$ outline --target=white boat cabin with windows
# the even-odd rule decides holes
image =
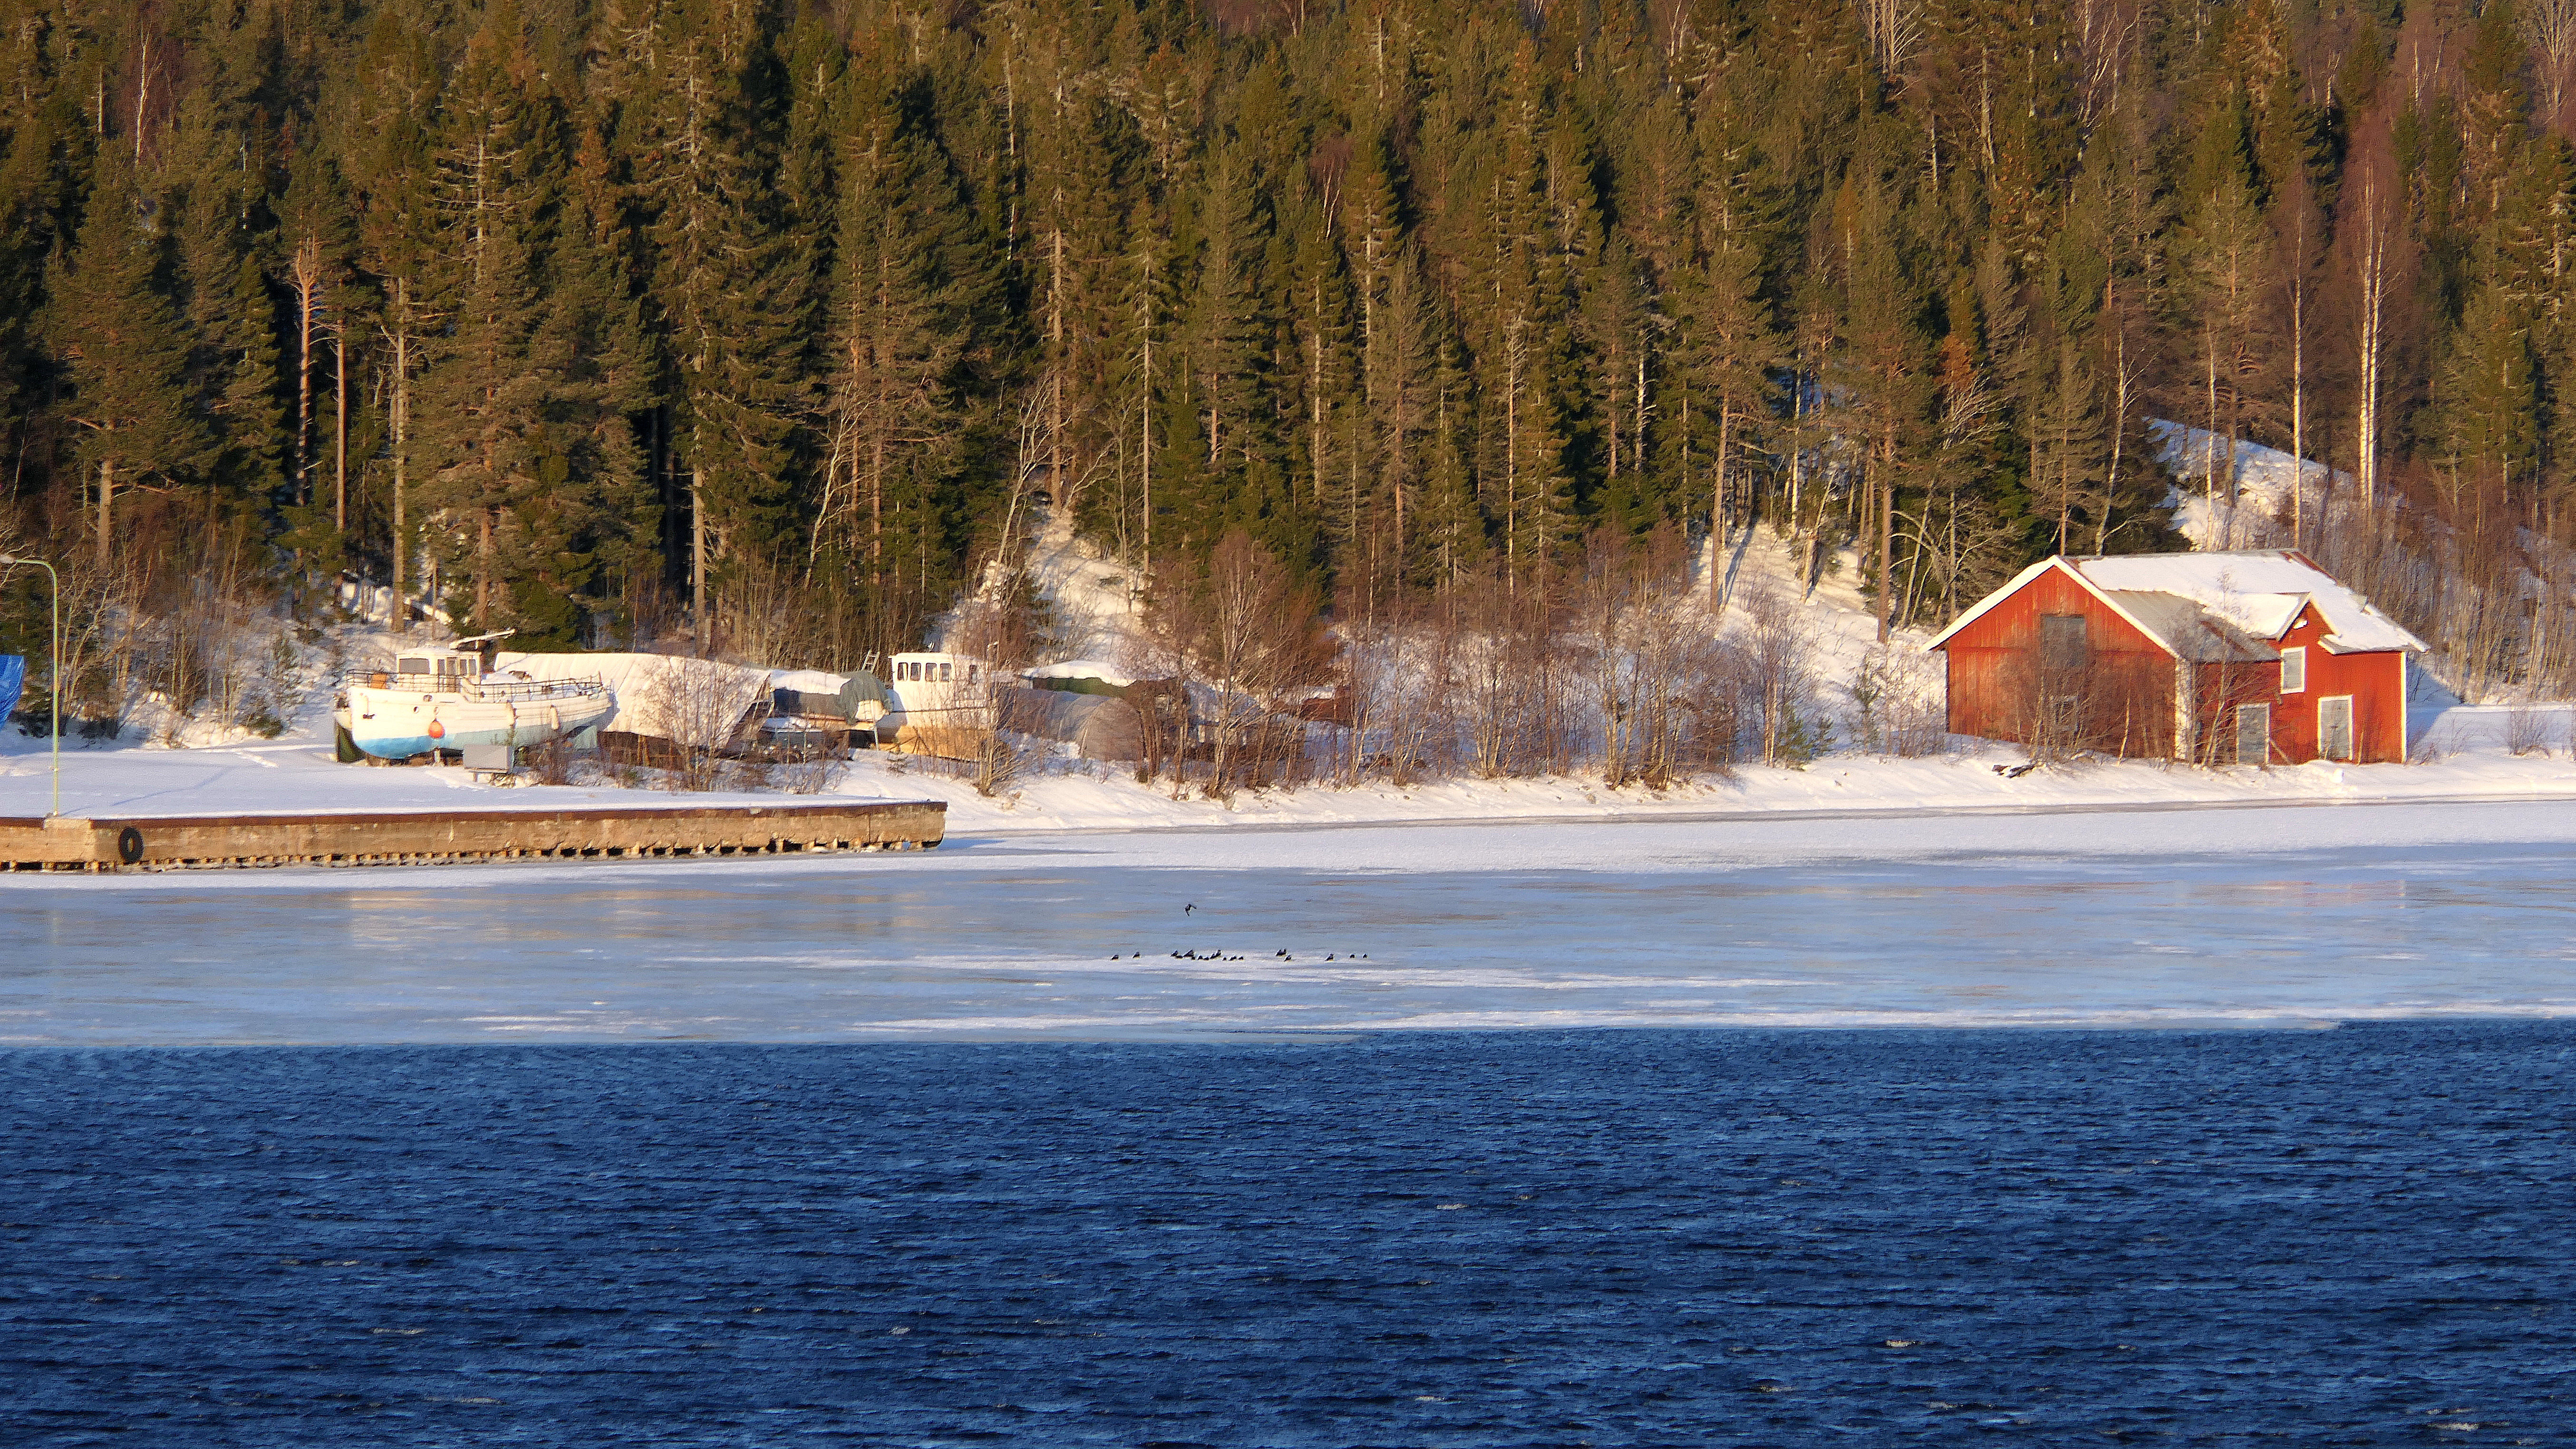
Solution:
[[[939,685],[977,685],[983,682],[984,662],[972,656],[933,652],[901,653],[893,655],[890,684]]]
[[[975,742],[992,733],[992,689],[1009,681],[978,656],[937,651],[895,653],[888,662],[886,685],[888,700],[886,715],[877,725],[880,739],[901,749],[936,755],[969,755]]]

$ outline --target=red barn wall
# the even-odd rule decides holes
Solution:
[[[2277,660],[2205,662],[2194,664],[2194,746],[2188,758],[2208,766],[2240,763],[2236,753],[2236,708],[2241,705],[2264,704],[2272,706],[2269,741],[2274,754],[2268,763],[2282,763],[2280,739],[2283,715],[2279,699],[2279,665]]]
[[[2319,759],[2318,702],[2342,694],[2353,698],[2356,760],[2363,763],[2399,763],[2406,759],[2404,654],[2394,651],[2331,655],[2318,642],[2329,630],[2313,604],[2304,607],[2298,619],[2280,642],[2284,648],[2306,646],[2306,689],[2296,694],[2280,694],[2275,707],[2273,738],[2280,758],[2294,764]]]
[[[2136,682],[2140,696],[2115,731],[2108,720],[2093,725],[2096,747],[2157,756],[2169,750],[2172,720],[2172,656],[2060,569],[2043,572],[1945,641],[1950,732],[2024,743],[2022,722],[2029,716],[2029,678],[2040,648],[2040,619],[2046,615],[2082,614],[2087,620],[2087,642],[2096,675]]]

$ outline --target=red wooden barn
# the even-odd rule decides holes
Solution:
[[[2204,763],[2398,762],[2407,758],[2408,656],[2427,646],[2296,551],[2241,551],[2106,557],[2055,557],[2033,566],[1969,610],[1930,643],[1947,656],[1950,731],[2049,748],[2184,758]]]

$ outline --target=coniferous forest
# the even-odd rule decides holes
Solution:
[[[1210,0],[0,0],[0,392],[9,491],[0,548],[62,563],[80,695],[110,702],[244,600],[310,620],[362,583],[471,631],[572,648],[694,636],[696,647],[830,667],[902,647],[1025,543],[1043,507],[1146,581],[1199,567],[1237,534],[1343,620],[1389,617],[1463,587],[1541,590],[1605,539],[1694,542],[1713,528],[1774,527],[1819,568],[1851,565],[1890,624],[1940,622],[2038,556],[2173,547],[2153,418],[2293,451],[2339,470],[2264,538],[2305,544],[2418,618],[2467,586],[2480,616],[2443,636],[2464,671],[2536,682],[2568,648],[2531,627],[2522,583],[2563,553],[2576,460],[2575,0],[1522,0]],[[9,575],[0,649],[43,654],[44,582]],[[2231,490],[2223,441],[2190,489]],[[111,649],[142,622],[160,652]]]

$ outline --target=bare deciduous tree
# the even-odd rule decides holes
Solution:
[[[1202,698],[1193,702],[1198,740],[1168,754],[1177,791],[1191,755],[1203,753],[1207,769],[1201,781],[1203,791],[1220,799],[1245,784],[1294,773],[1302,764],[1303,727],[1294,720],[1297,697],[1324,680],[1328,653],[1320,632],[1317,601],[1270,552],[1239,531],[1227,535],[1197,568],[1173,567],[1157,581],[1146,612],[1148,672],[1170,682],[1180,700],[1189,701],[1193,682]],[[1164,698],[1143,711],[1156,751],[1168,747]]]
[[[1765,578],[1738,592],[1744,626],[1739,643],[1743,651],[1744,688],[1764,763],[1802,765],[1830,746],[1830,726],[1817,706],[1817,629],[1798,602]]]
[[[728,763],[722,752],[736,744],[739,730],[759,692],[762,680],[755,672],[708,660],[675,656],[656,661],[637,687],[640,723],[650,723],[646,732],[668,740],[674,748],[664,777],[667,788],[677,791],[702,791],[714,788],[724,777]]]

